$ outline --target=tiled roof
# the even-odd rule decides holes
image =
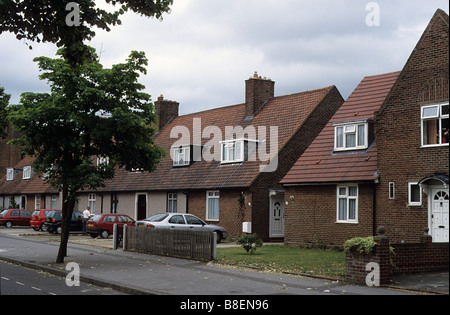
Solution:
[[[171,139],[170,134],[173,128],[177,126],[187,127],[191,134],[191,145],[193,136],[193,119],[201,119],[201,131],[208,126],[215,126],[221,129],[222,135],[221,140],[225,140],[225,126],[233,127],[240,126],[244,128],[252,124],[258,131],[258,126],[265,126],[267,130],[267,140],[265,144],[269,153],[270,143],[269,132],[270,126],[278,126],[278,148],[282,148],[302,124],[309,115],[335,86],[289,95],[271,98],[257,114],[251,119],[245,119],[245,104],[230,106],[177,117],[168,124],[155,138],[155,143],[167,151],[167,155],[154,173],[133,173],[122,169],[116,170],[116,177],[107,183],[105,188],[99,189],[106,191],[135,191],[158,190],[203,189],[211,189],[249,187],[260,173],[261,161],[245,161],[241,163],[229,164],[222,164],[218,161],[193,161],[189,167],[173,167],[173,162],[170,156],[170,148],[179,138]],[[208,135],[205,139],[201,139],[202,146],[206,144],[214,137]]]
[[[365,77],[351,95],[331,119],[319,135],[302,155],[288,173],[282,181],[283,184],[339,182],[358,181],[367,181],[376,179],[377,163],[377,152],[375,143],[369,144],[369,148],[365,150],[338,152],[333,152],[334,148],[334,128],[333,124],[374,118],[374,112],[378,110],[395,82],[400,72],[396,72],[387,74]]]

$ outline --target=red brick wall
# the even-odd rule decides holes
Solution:
[[[376,137],[378,153],[378,169],[380,181],[377,191],[376,225],[382,225],[386,227],[393,242],[418,242],[422,229],[428,225],[427,195],[423,194],[423,207],[408,207],[408,182],[415,182],[436,172],[449,173],[449,147],[445,146],[430,148],[421,148],[421,105],[431,102],[438,102],[449,99],[448,93],[449,63],[449,34],[448,15],[446,20],[437,13],[413,52],[376,118]],[[395,182],[395,200],[389,200],[389,182]]]
[[[14,131],[10,125],[7,129],[8,137],[5,139],[0,139],[0,179],[6,176],[6,168],[10,167],[14,167],[21,159],[21,150],[20,146],[11,145],[7,145],[7,142],[13,139],[20,137],[19,133]]]
[[[312,246],[316,246],[321,244],[341,246],[350,238],[358,236],[368,236],[373,235],[372,216],[373,218],[373,185],[359,185],[358,206],[358,223],[336,223],[337,210],[336,191],[336,185],[310,186],[304,186],[288,187],[285,195],[285,199],[287,203],[285,211],[285,242],[287,245]]]

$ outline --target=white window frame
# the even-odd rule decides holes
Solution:
[[[409,182],[408,185],[408,205],[411,206],[422,206],[422,189],[418,183],[416,182]],[[419,186],[419,201],[412,201],[412,187],[415,186]]]
[[[35,210],[40,210],[41,208],[41,195],[35,195]]]
[[[173,147],[173,166],[189,166],[190,164],[190,151],[191,153],[190,145],[183,145],[179,147]],[[181,158],[185,157],[184,158],[184,159]]]
[[[167,196],[167,212],[170,213],[177,213],[177,204],[178,204],[177,200],[178,194],[176,193],[168,193]]]
[[[23,179],[30,179],[31,177],[31,170],[32,172],[31,166],[24,166],[23,169]]]
[[[221,163],[225,164],[228,163],[236,163],[243,162],[244,160],[244,144],[245,140],[243,139],[239,139],[235,140],[231,140],[221,141]]]
[[[336,193],[336,203],[337,201],[336,210],[336,223],[349,223],[358,224],[358,206],[359,192],[359,188],[357,184],[351,184],[349,185],[338,185]],[[345,219],[340,218],[340,202],[341,198],[346,200],[345,205],[346,206],[345,213]],[[350,200],[355,200],[354,218],[350,219]],[[350,188],[356,188],[356,195],[350,195]],[[341,189],[346,189],[344,194],[341,193]]]
[[[211,221],[219,221],[220,217],[220,191],[207,191],[206,194],[206,220]],[[211,217],[210,216],[209,212],[210,202],[211,200],[215,200],[217,199],[218,201],[218,205],[217,216]]]
[[[7,168],[6,181],[12,181],[14,178],[14,168]]]
[[[369,126],[368,122],[356,122],[358,123],[352,122],[354,123],[335,124],[335,132],[334,151],[361,150],[368,148],[368,144],[369,136],[368,138],[369,130]],[[355,136],[355,146],[349,146],[347,143],[347,136],[352,134],[356,135]],[[338,134],[338,129],[342,129],[342,146],[338,146],[339,139]],[[359,131],[360,126],[364,128],[364,137],[365,138],[361,139]],[[364,141],[362,145],[358,144],[362,141],[360,140]]]
[[[449,146],[449,143],[443,143],[442,141],[443,137],[442,133],[443,129],[443,120],[449,119],[449,114],[443,114],[443,106],[449,106],[449,102],[445,102],[447,103],[442,103],[430,105],[422,106],[421,109],[421,147]],[[432,121],[437,120],[439,125],[438,126],[438,134],[436,135],[438,139],[438,143],[432,144],[425,143],[425,125],[428,121]],[[432,108],[437,108],[436,115],[431,115],[425,116],[424,114],[425,110]]]
[[[90,213],[93,214],[95,213],[96,194],[92,193],[91,193],[89,194],[88,195],[88,205],[90,208]]]
[[[100,166],[102,164],[109,165],[109,157],[98,157],[97,160],[97,166]]]
[[[56,209],[57,207],[57,201],[58,195],[51,195],[51,209]]]

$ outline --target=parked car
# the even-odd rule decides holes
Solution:
[[[52,211],[47,214],[46,219],[44,223],[45,226],[44,229],[46,228],[48,232],[53,233],[60,234],[62,229],[61,226],[62,216],[62,212],[60,211]],[[70,227],[70,232],[77,231],[82,231],[82,213],[78,211],[73,211],[72,216]]]
[[[212,231],[217,232],[218,243],[227,238],[228,234],[227,230],[223,227],[208,224],[199,218],[195,216],[190,214],[174,213],[160,213],[143,220],[137,221],[136,224],[138,227],[155,228],[168,228],[181,229],[204,230],[208,230]]]
[[[46,227],[44,224],[47,215],[52,211],[60,211],[62,210],[52,209],[42,209],[38,210],[35,210],[32,214],[30,222],[32,228],[36,231],[43,230],[41,231],[46,231]]]
[[[86,226],[86,232],[93,238],[97,238],[100,234],[101,238],[108,238],[111,233],[112,235],[113,231],[114,224],[117,224],[120,229],[125,225],[135,226],[135,222],[132,218],[127,215],[121,214],[97,214],[88,220]]]
[[[25,210],[17,209],[4,209],[0,214],[0,225],[4,225],[5,227],[10,228],[13,226],[30,226],[31,213]]]

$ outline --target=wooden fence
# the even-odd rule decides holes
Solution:
[[[210,261],[216,259],[216,242],[217,236],[215,232],[185,230],[163,229],[146,228],[131,226],[125,226],[123,233],[123,250],[132,251],[164,256],[168,256],[191,259],[203,261]]]

